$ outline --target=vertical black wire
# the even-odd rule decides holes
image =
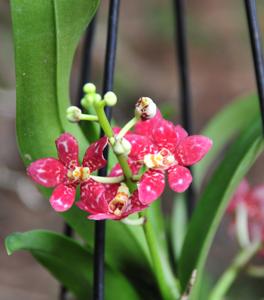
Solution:
[[[96,20],[96,16],[95,16],[89,25],[86,31],[84,39],[84,43],[82,51],[81,70],[80,79],[77,98],[78,103],[80,103],[80,99],[82,98],[83,94],[83,86],[85,83],[89,81],[91,70],[91,65],[92,49],[93,45],[95,28]],[[66,223],[64,223],[64,229],[63,231],[66,236],[70,237],[73,235],[73,231],[71,227]],[[67,291],[66,287],[62,285],[60,288],[60,292],[59,299],[61,300],[65,300],[67,295]]]
[[[71,227],[65,222],[64,224],[64,228],[63,231],[64,235],[69,236],[67,237],[72,237],[73,233],[73,231]],[[60,286],[60,290],[59,299],[61,300],[65,300],[67,295],[67,288],[63,285]]]
[[[108,20],[108,24],[107,41],[105,59],[104,75],[103,84],[103,94],[113,89],[113,84],[115,64],[117,41],[118,19],[119,14],[120,0],[111,0],[110,2]],[[104,260],[105,238],[105,221],[97,221],[95,225],[95,237],[94,260],[94,275],[93,298],[95,300],[104,300]],[[105,111],[108,119],[111,120],[112,112],[111,107],[106,107]],[[99,171],[99,176],[107,176],[107,166]],[[101,131],[101,136],[103,136],[105,132]],[[108,151],[106,149],[106,157]]]
[[[250,0],[245,0],[245,5],[248,24],[252,52],[256,79],[259,98],[260,109],[261,113],[262,120],[263,132],[264,134],[264,68],[263,53],[261,43],[261,38],[259,26],[258,21],[256,5],[256,1]]]
[[[191,96],[189,76],[188,62],[187,45],[186,31],[185,8],[185,0],[173,0],[174,4],[174,8],[176,33],[176,44],[178,65],[179,69],[180,91],[180,98],[182,121],[184,127],[190,135],[193,129],[191,109]],[[189,217],[190,217],[194,208],[194,201],[195,197],[194,188],[192,184],[186,193],[187,197],[188,213]]]
[[[77,98],[80,105],[80,100],[82,99],[83,95],[83,88],[84,84],[90,81],[91,71],[92,65],[91,61],[92,55],[92,51],[95,33],[96,20],[97,16],[95,15],[88,27],[85,34],[84,41],[83,50],[83,54],[81,66],[81,72]]]

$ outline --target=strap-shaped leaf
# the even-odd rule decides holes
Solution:
[[[182,254],[179,263],[179,273],[181,282],[183,287],[187,284],[193,270],[197,268],[198,272],[197,280],[192,293],[192,299],[198,299],[197,295],[199,291],[200,281],[208,253],[214,236],[224,213],[229,200],[236,187],[259,155],[263,151],[264,146],[260,124],[255,122],[238,138],[229,150],[224,159],[214,173],[211,179],[205,189],[199,201],[190,223],[184,244]]]
[[[258,100],[256,95],[252,95],[241,98],[239,98],[227,106],[213,117],[205,129],[202,130],[202,134],[211,138],[214,143],[212,148],[202,161],[194,166],[194,172],[195,178],[194,182],[197,189],[199,190],[209,167],[210,167],[213,161],[217,160],[218,156],[224,148],[230,141],[233,137],[237,135],[247,128],[254,120],[257,116],[259,108]],[[186,214],[185,200],[183,195],[179,194],[175,198],[172,218],[171,223],[171,236],[173,249],[175,258],[179,257],[181,246],[183,242],[186,230],[187,223],[185,219],[182,220],[183,215]]]
[[[258,97],[255,95],[251,95],[241,98],[239,98],[227,106],[215,116],[211,120],[206,127],[202,130],[202,134],[209,137],[213,140],[213,147],[209,152],[204,159],[194,166],[195,178],[195,184],[197,188],[200,188],[202,181],[207,169],[220,153],[224,147],[230,140],[232,138],[250,125],[254,119],[258,117],[259,109]]]
[[[11,5],[16,58],[17,110],[17,137],[21,155],[26,165],[39,158],[51,156],[56,157],[56,152],[54,142],[61,132],[68,131],[76,136],[81,147],[81,154],[87,149],[88,144],[80,128],[67,122],[65,118],[65,110],[69,103],[69,78],[73,55],[81,35],[95,12],[98,5],[99,0],[36,0],[32,1],[26,0],[12,0]],[[109,221],[107,228],[106,256],[110,264],[116,267],[122,267],[123,262],[129,260],[133,263],[146,264],[148,254],[144,235],[141,227],[135,228],[129,228],[125,225]],[[93,222],[86,219],[86,214],[74,207],[68,212],[62,215],[79,235],[83,237],[91,248],[93,243]],[[46,189],[41,189],[48,198],[50,191]],[[88,136],[88,140],[96,138]]]
[[[6,238],[6,247],[9,254],[19,250],[24,250],[28,251],[62,283],[81,300],[90,299],[92,295],[93,267],[92,255],[82,246],[74,240],[53,232],[36,230],[23,233],[15,233]],[[108,267],[106,267],[106,299],[110,300],[115,299],[139,300],[140,298],[134,288],[124,276]]]

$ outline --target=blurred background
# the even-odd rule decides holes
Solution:
[[[0,2],[0,142],[0,198],[0,299],[11,300],[15,299],[40,300],[56,299],[58,292],[58,285],[49,273],[43,269],[26,253],[17,253],[8,258],[3,245],[4,238],[11,232],[42,228],[61,231],[63,227],[62,220],[53,212],[48,203],[38,192],[36,188],[27,177],[17,149],[15,131],[15,82],[14,59],[9,1],[4,0]],[[238,97],[252,93],[256,89],[243,2],[238,0],[228,1],[207,0],[197,1],[187,1],[187,16],[189,59],[193,105],[193,115],[195,131],[197,134],[209,120],[226,105]],[[157,0],[147,1],[133,0],[135,1],[123,1],[121,8],[115,82],[115,91],[119,96],[120,102],[113,115],[121,121],[131,115],[135,100],[141,96],[148,96],[158,101],[160,106],[171,120],[180,122],[178,78],[175,54],[174,27],[172,1],[161,1]],[[208,270],[212,283],[218,277],[236,252],[237,248],[236,242],[228,235],[228,225],[229,221],[227,216],[223,221],[208,259]],[[106,33],[108,1],[102,1],[97,24],[93,54],[92,79],[100,88],[102,78]],[[227,299],[242,300],[257,300],[264,299],[263,281],[242,276],[232,289]],[[71,98],[76,99],[81,59],[81,42],[75,56],[71,79]],[[264,183],[263,158],[251,169],[248,179],[253,184]],[[264,2],[258,1],[259,18],[264,37]]]

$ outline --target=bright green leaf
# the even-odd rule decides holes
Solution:
[[[171,223],[171,227],[170,229],[173,253],[174,255],[176,260],[178,260],[180,256],[182,248],[186,233],[188,220],[187,219],[187,214],[186,199],[185,194],[179,194],[172,200],[174,201],[173,206],[172,216]]]
[[[199,190],[203,181],[213,161],[217,160],[217,158],[221,153],[225,146],[229,143],[232,138],[247,128],[249,125],[256,117],[259,112],[259,107],[257,95],[251,95],[241,98],[239,98],[227,106],[212,118],[206,128],[202,130],[201,134],[210,137],[213,141],[213,147],[205,157],[197,164],[193,167],[195,187]],[[173,205],[173,212],[171,222],[171,234],[174,257],[178,258],[187,227],[186,216],[186,208],[183,207],[182,199],[182,195],[177,195]],[[180,197],[179,202],[177,199]]]
[[[211,179],[205,189],[199,201],[190,223],[179,263],[179,273],[182,286],[186,286],[191,274],[194,269],[198,268],[198,274],[192,295],[193,299],[197,299],[203,270],[210,247],[229,200],[236,187],[245,175],[258,156],[264,148],[261,129],[259,123],[255,123],[245,130],[232,146],[227,153],[224,159],[214,173]]]
[[[33,256],[44,266],[62,283],[81,300],[90,299],[92,296],[93,264],[92,255],[81,245],[72,239],[71,239],[59,234],[47,231],[37,230],[23,233],[15,233],[7,237],[5,242],[8,253],[11,254],[19,250],[23,250],[30,251]],[[106,300],[118,299],[139,300],[140,298],[135,290],[128,280],[118,272],[106,266],[106,286],[105,290],[106,296]]]
[[[81,36],[95,12],[99,2],[98,0],[37,0],[33,1],[21,0],[11,0],[11,7],[15,48],[17,95],[17,137],[21,155],[26,165],[35,160],[42,157],[57,157],[54,141],[65,130],[75,135],[79,142],[82,154],[89,145],[78,125],[67,123],[65,116],[65,110],[70,103],[69,98],[69,82],[71,66],[74,53]],[[131,228],[118,222],[108,222],[107,227],[106,257],[109,264],[118,268],[122,268],[125,261],[148,266],[147,260],[148,252],[142,228]],[[93,245],[93,222],[86,219],[86,214],[74,206],[69,212],[62,214],[65,219],[88,244],[91,249]],[[50,194],[50,190],[41,188],[47,198]],[[88,140],[94,140],[94,136],[87,136]]]
[[[195,181],[194,182],[197,188],[199,189],[201,185],[203,179],[207,172],[206,171],[212,163],[217,157],[223,149],[226,144],[236,135],[249,126],[252,122],[252,121],[258,117],[259,111],[258,97],[255,95],[251,95],[241,98],[239,98],[227,106],[215,116],[211,119],[206,128],[202,130],[201,134],[210,137],[213,141],[213,146],[204,159],[194,166]]]

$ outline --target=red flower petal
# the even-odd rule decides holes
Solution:
[[[118,188],[121,185],[117,183],[118,184],[109,184],[105,185],[105,198],[107,203],[108,203],[116,196]]]
[[[61,162],[53,158],[44,158],[36,161],[30,164],[27,170],[28,175],[36,182],[41,185],[47,187],[52,187],[56,186],[63,181],[67,171]]]
[[[86,152],[84,156],[83,163],[82,165],[85,167],[89,167],[91,172],[102,168],[106,165],[106,161],[103,155],[103,151],[105,148],[108,142],[108,141],[107,137],[103,137],[96,142],[90,145]]]
[[[162,116],[159,110],[157,110],[157,112],[154,118],[147,120],[143,121],[139,121],[135,126],[135,133],[141,135],[150,136],[152,132],[153,127],[155,126],[160,119],[162,119]]]
[[[93,213],[87,218],[94,220],[101,220],[106,219],[119,220],[123,219],[134,213],[141,211],[149,206],[143,205],[139,200],[138,193],[137,189],[131,196],[130,199],[131,203],[127,206],[126,210],[121,214],[123,215],[118,216],[108,212],[109,213]],[[111,186],[109,185],[108,185],[109,187]]]
[[[163,148],[167,149],[173,153],[175,152],[175,150],[183,135],[183,130],[180,126],[176,127],[173,124],[173,123],[164,119],[160,119],[156,124],[152,131],[152,139],[154,143],[159,149],[160,150]],[[179,129],[181,128],[182,130]]]
[[[188,136],[188,134],[184,128],[180,125],[176,125],[174,128],[179,142]]]
[[[129,215],[143,210],[144,208],[145,210],[148,206],[141,203],[139,199],[139,193],[136,189],[130,197],[131,205],[127,207],[126,211],[124,212],[123,217],[127,217]]]
[[[108,211],[108,204],[105,198],[105,185],[102,184],[90,179],[81,184],[81,194],[80,201],[79,201],[75,204],[81,209],[91,213],[104,213]]]
[[[192,177],[191,173],[189,169],[182,166],[176,165],[178,166],[171,167],[168,171],[168,179],[169,185],[173,191],[180,193],[183,192],[188,188],[192,181]]]
[[[69,209],[70,209],[74,202],[75,198],[76,191],[76,187],[74,186],[69,186],[62,184],[61,184],[56,187],[51,196],[49,201],[54,210],[58,212],[63,212],[68,210]]]
[[[198,135],[194,135],[186,138],[181,141],[176,150],[175,156],[178,161],[181,165],[189,166],[194,164],[201,160],[210,149],[212,145],[212,141],[208,138],[204,136]]]
[[[143,160],[145,154],[155,153],[159,151],[158,150],[148,137],[136,134],[127,134],[125,137],[131,144],[132,147],[130,153],[129,152],[129,157],[133,160]]]
[[[60,160],[68,169],[72,169],[79,164],[78,161],[78,143],[76,139],[70,134],[68,133],[64,133],[55,141],[58,153],[58,156]]]
[[[88,219],[94,220],[98,220],[96,221],[101,220],[109,219],[116,220],[114,219],[118,220],[121,218],[113,214],[102,213],[98,213],[96,214],[92,214],[88,216]]]
[[[164,173],[162,171],[158,170],[152,170],[152,169],[144,173],[138,185],[138,187],[139,199],[142,204],[147,205],[149,204],[158,198],[162,193],[164,189],[165,183]]]
[[[137,162],[132,160],[128,160],[128,163],[132,172],[133,175],[137,174],[139,170],[142,165],[143,164],[141,164]],[[123,175],[123,173],[122,168],[121,168],[119,163],[112,168],[112,169],[109,175],[109,177],[114,177]]]
[[[237,207],[239,203],[245,202],[246,203],[247,196],[250,190],[250,187],[248,182],[244,179],[239,185],[229,204],[227,208],[228,213],[234,213],[236,208]]]

